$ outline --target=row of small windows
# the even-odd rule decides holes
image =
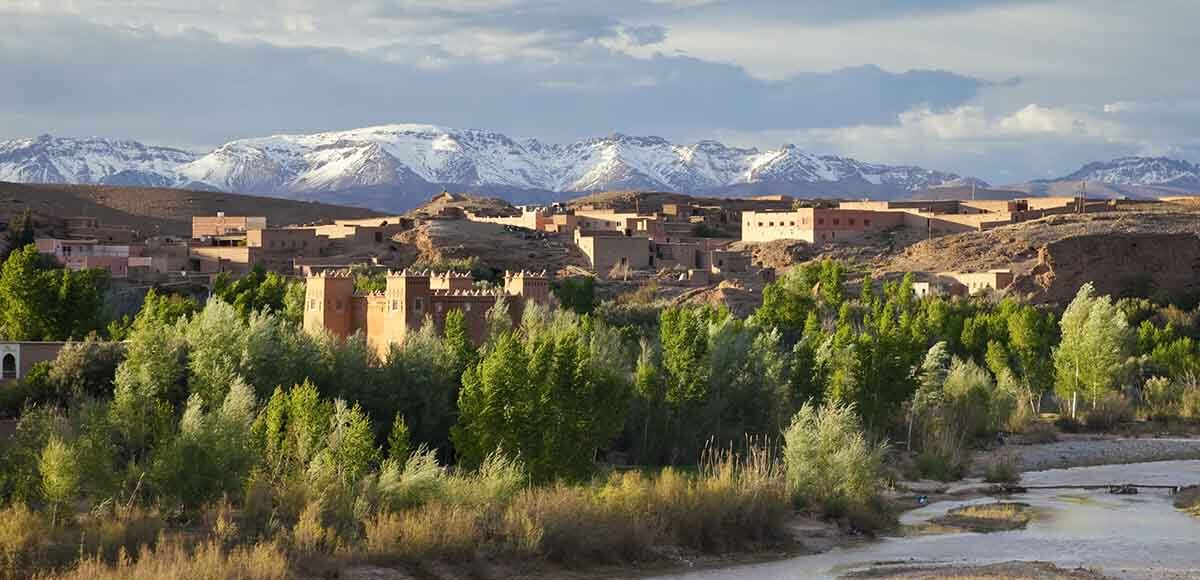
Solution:
[[[788,222],[779,222],[778,226],[787,226],[794,227],[797,225],[795,220]],[[862,219],[862,226],[870,226],[872,222],[868,219]],[[816,218],[816,225],[824,225],[825,221],[824,218]],[[832,225],[840,225],[840,218],[832,218]],[[856,218],[848,218],[848,225],[856,225]],[[801,218],[800,222],[803,226],[808,224],[807,218]],[[767,227],[775,227],[777,223],[773,222],[766,222]],[[757,227],[764,227],[764,222],[758,222]]]
[[[281,241],[271,240],[268,244],[269,249],[278,247],[283,248],[298,248],[296,247],[307,248],[307,240],[298,241],[296,240],[286,241]]]
[[[413,311],[418,313],[423,312],[423,298],[415,298],[413,302]],[[318,310],[321,302],[317,299],[308,299],[308,310]],[[401,301],[396,299],[390,300],[390,311],[401,311]],[[342,299],[334,300],[334,309],[340,312],[344,307]],[[436,314],[444,312],[444,305],[441,301],[434,304]],[[469,312],[472,310],[472,303],[465,303],[463,306],[464,311]]]

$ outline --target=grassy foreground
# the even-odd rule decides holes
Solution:
[[[476,473],[461,475],[444,472],[429,455],[415,455],[402,470],[383,474],[353,498],[305,497],[302,489],[272,489],[253,485],[236,510],[226,501],[206,508],[198,518],[180,521],[156,511],[133,508],[99,509],[55,522],[47,513],[16,504],[0,512],[0,575],[11,578],[74,579],[152,579],[271,580],[299,575],[325,576],[364,562],[418,573],[436,566],[478,567],[485,561],[503,561],[506,566],[534,570],[545,564],[572,567],[653,562],[666,552],[719,553],[777,546],[787,537],[783,524],[794,512],[791,493],[780,465],[764,452],[753,452],[741,459],[727,453],[706,462],[695,474],[667,468],[649,476],[637,471],[615,473],[582,485],[526,486],[517,465],[497,458]]]

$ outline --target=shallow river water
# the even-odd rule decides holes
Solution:
[[[1137,495],[1110,495],[1106,491],[1040,490],[1012,497],[1038,508],[1038,516],[1023,530],[985,534],[959,533],[888,538],[809,556],[802,556],[776,562],[694,572],[661,577],[682,580],[713,580],[717,579],[770,580],[828,579],[881,562],[980,564],[1017,560],[1049,561],[1064,567],[1090,567],[1119,578],[1200,578],[1200,519],[1175,510],[1166,491],[1143,491]],[[1064,469],[1024,473],[1024,485],[1130,483],[1180,485],[1200,484],[1200,461],[1167,461],[1163,462]],[[903,515],[902,524],[916,525],[961,505],[992,502],[991,497],[973,500],[938,502]]]

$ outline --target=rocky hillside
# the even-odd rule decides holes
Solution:
[[[293,224],[368,217],[380,214],[365,209],[317,203],[207,191],[193,191],[177,189],[82,185],[36,185],[0,182],[0,215],[9,219],[29,207],[40,222],[52,222],[66,217],[85,216],[98,218],[102,224],[127,226],[148,233],[156,232],[174,235],[190,235],[190,220],[192,215],[212,215],[219,211],[232,215],[266,215],[269,224]]]
[[[790,145],[768,150],[733,147],[712,140],[682,145],[659,138],[617,134],[564,144],[514,139],[500,133],[422,125],[386,125],[352,130],[304,135],[281,135],[232,141],[204,154],[103,139],[78,140],[43,137],[0,143],[0,175],[16,181],[64,183],[110,183],[203,188],[329,201],[394,210],[408,209],[442,188],[501,195],[514,202],[544,201],[575,193],[621,189],[654,190],[717,195],[745,195],[761,193],[834,196],[908,197],[928,187],[969,183],[959,175],[919,167],[872,164],[849,158],[811,154]]]
[[[1200,291],[1200,241],[1195,226],[1200,222],[1200,211],[1171,204],[1161,206],[1083,215],[1062,215],[994,229],[987,232],[974,232],[936,238],[916,243],[893,256],[877,259],[869,264],[878,276],[907,272],[974,271],[1009,267],[1017,276],[1012,291],[1036,303],[1066,304],[1084,282],[1092,281],[1100,292],[1116,295],[1140,294],[1165,298],[1186,296]]]

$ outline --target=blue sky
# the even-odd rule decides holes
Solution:
[[[618,132],[686,141],[717,139],[736,145],[770,147],[790,142],[812,151],[890,163],[915,164],[980,176],[997,184],[1065,174],[1087,161],[1125,155],[1165,155],[1200,161],[1200,87],[1193,60],[1200,51],[1200,1],[1176,0],[1146,2],[1086,1],[681,0],[237,0],[204,3],[187,0],[0,0],[0,139],[40,134],[123,137],[199,149],[246,136],[339,129],[393,122],[431,123],[561,141]]]

